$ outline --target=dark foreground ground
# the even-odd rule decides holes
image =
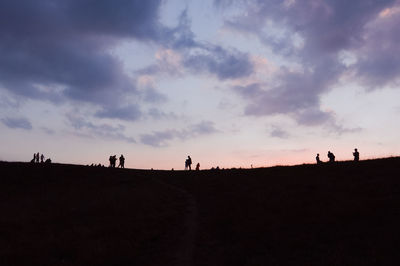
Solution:
[[[17,163],[0,163],[0,265],[108,265],[340,265],[400,265],[400,157],[362,162],[356,164],[347,162],[323,166],[310,165],[261,169],[188,172],[126,170],[64,165],[36,165]]]

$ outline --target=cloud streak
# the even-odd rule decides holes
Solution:
[[[17,129],[32,130],[33,126],[32,128],[31,122],[28,119],[24,118],[15,118],[7,117],[0,120],[6,126],[12,129]]]
[[[106,124],[95,124],[80,116],[71,114],[67,114],[67,121],[70,126],[76,130],[77,135],[84,136],[92,137],[93,136],[106,140],[121,141],[129,143],[134,143],[136,142],[134,138],[126,135],[123,132],[125,131],[125,127],[121,125],[117,126],[113,126]]]
[[[143,144],[155,147],[164,147],[168,146],[169,142],[175,139],[178,139],[183,141],[189,139],[212,134],[219,132],[215,127],[214,123],[210,121],[203,121],[199,123],[192,125],[187,129],[178,130],[174,129],[169,129],[162,131],[155,131],[149,134],[143,134],[140,136],[140,140]]]

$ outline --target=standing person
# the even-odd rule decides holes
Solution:
[[[40,162],[43,163],[44,163],[45,156],[42,154],[41,153]]]
[[[121,154],[121,156],[119,158],[119,163],[118,167],[124,168],[124,164],[125,160],[124,156]]]
[[[359,160],[359,153],[356,147],[353,153],[355,163],[356,162],[360,161]]]
[[[113,166],[111,167],[115,168],[116,166],[116,162],[117,158],[115,154],[113,157],[113,162],[112,160]]]
[[[189,170],[191,170],[191,168],[192,160],[190,156],[188,156],[187,161],[187,165]]]
[[[196,168],[197,171],[201,170],[200,169],[200,163],[197,163]]]
[[[111,154],[109,158],[109,164],[110,162],[109,167],[112,168],[113,166],[113,157]]]
[[[319,154],[317,154],[316,159],[317,164],[321,164],[322,162],[319,157]]]
[[[39,152],[37,152],[36,155],[36,161],[35,159],[36,163],[39,163]]]

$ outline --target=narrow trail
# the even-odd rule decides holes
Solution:
[[[161,180],[157,178],[153,178],[154,181],[175,191],[176,191],[185,196],[187,203],[185,213],[185,217],[183,222],[181,239],[180,241],[179,248],[176,255],[176,266],[190,266],[194,265],[194,255],[196,244],[196,238],[198,226],[198,210],[197,203],[193,195],[184,189]]]

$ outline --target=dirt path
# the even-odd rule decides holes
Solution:
[[[165,182],[158,179],[154,179],[154,181],[182,194],[186,198],[187,202],[184,221],[183,220],[182,233],[179,248],[176,255],[177,261],[175,265],[178,266],[189,266],[194,265],[194,255],[196,244],[196,237],[198,225],[198,210],[197,203],[193,195],[187,191],[181,188],[171,184]]]

